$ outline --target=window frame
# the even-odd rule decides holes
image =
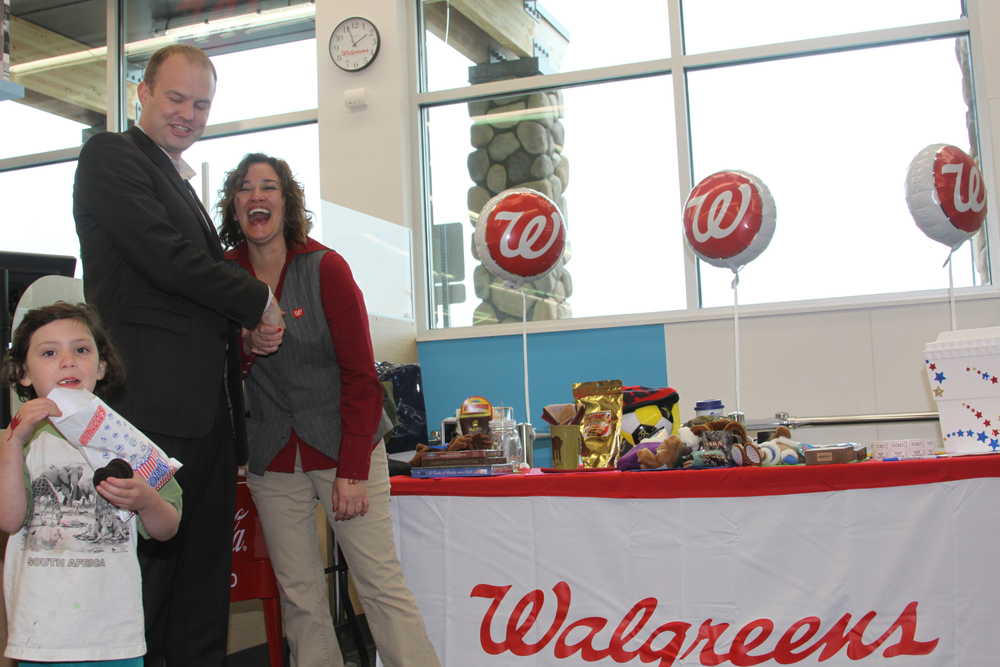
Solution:
[[[105,0],[107,47],[108,58],[106,70],[107,82],[107,95],[106,132],[120,132],[126,129],[125,63],[126,59],[124,37],[124,0]],[[319,124],[319,108],[310,109],[212,124],[206,127],[201,139],[211,139],[307,124]],[[73,147],[22,155],[0,159],[0,175],[6,172],[78,160],[81,149],[81,145]]]
[[[983,68],[984,56],[978,2],[967,2],[967,16],[953,20],[688,55],[684,53],[681,0],[664,0],[669,6],[671,53],[670,58],[470,85],[459,88],[423,92],[426,79],[423,43],[425,36],[420,0],[413,5],[419,57],[417,87],[414,99],[418,164],[413,173],[420,227],[414,260],[417,342],[429,341],[610,327],[718,319],[731,316],[731,307],[701,307],[700,300],[699,262],[685,243],[684,289],[687,307],[683,310],[619,314],[595,317],[441,328],[433,328],[431,269],[429,262],[430,207],[427,151],[426,112],[430,108],[480,99],[656,75],[672,74],[680,201],[684,201],[693,185],[687,82],[687,73],[706,69],[871,48],[937,38],[968,37],[972,64],[972,90],[985,91]],[[741,307],[741,315],[754,316],[937,302],[948,298],[948,290],[930,290],[768,303]],[[986,174],[994,174],[995,161],[989,109],[984,95],[974,93],[974,105],[979,134],[980,166]],[[986,222],[989,264],[1000,268],[1000,235],[997,206],[989,206]],[[990,275],[988,284],[953,290],[956,300],[1000,296],[1000,289]],[[987,201],[998,202],[996,178],[987,179]]]

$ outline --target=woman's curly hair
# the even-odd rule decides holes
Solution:
[[[305,199],[303,187],[295,178],[288,164],[283,160],[261,153],[250,153],[243,158],[236,168],[227,173],[223,186],[219,193],[220,200],[216,208],[222,221],[218,233],[224,246],[228,249],[234,248],[245,240],[244,236],[235,213],[234,202],[250,167],[261,163],[270,165],[278,175],[284,203],[284,238],[289,245],[305,243],[308,233],[312,226],[312,213],[305,208]]]

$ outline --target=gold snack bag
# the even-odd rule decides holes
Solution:
[[[588,468],[612,467],[616,465],[620,450],[619,442],[623,401],[622,384],[620,380],[591,381],[573,384],[573,394],[578,407],[582,408],[583,414],[580,427],[582,435],[581,460],[583,467]]]

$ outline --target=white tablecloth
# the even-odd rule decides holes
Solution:
[[[394,517],[400,558],[443,664],[450,667],[609,665],[866,665],[975,667],[1000,665],[1000,631],[993,627],[993,616],[1000,601],[998,515],[1000,456],[963,459],[793,468],[539,475],[518,479],[448,480],[394,479]]]

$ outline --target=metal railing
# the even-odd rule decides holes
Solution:
[[[770,420],[764,420],[746,423],[746,427],[748,431],[770,430],[782,426],[793,428],[815,426],[848,425],[859,425],[875,423],[888,423],[930,421],[936,421],[939,417],[938,412],[921,412],[893,413],[815,417],[795,417],[783,412],[779,412]]]

